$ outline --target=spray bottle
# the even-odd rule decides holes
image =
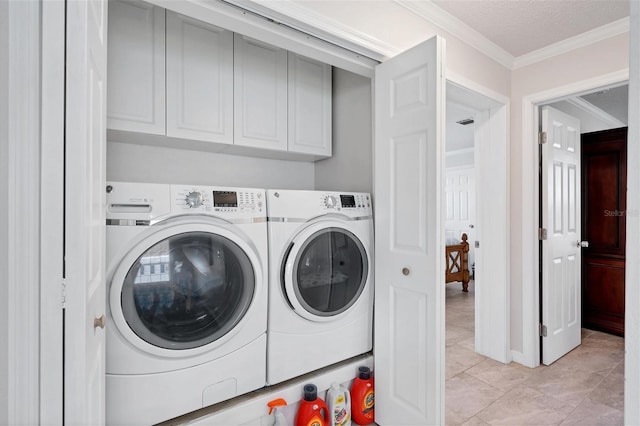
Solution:
[[[287,406],[287,401],[281,398],[279,398],[268,402],[269,412],[268,414],[271,415],[273,411],[275,420],[274,421],[273,426],[287,426],[286,419],[282,411],[282,407]]]

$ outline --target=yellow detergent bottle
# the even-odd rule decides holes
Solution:
[[[330,426],[351,426],[351,399],[349,390],[343,386],[333,383],[331,387],[328,390],[326,396],[326,401],[328,405],[330,416]]]

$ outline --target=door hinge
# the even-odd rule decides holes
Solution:
[[[538,239],[541,240],[547,240],[548,235],[547,233],[547,229],[543,228],[539,228],[538,231]]]
[[[539,327],[539,336],[542,337],[547,337],[547,326],[543,325],[540,322]]]
[[[65,307],[66,309],[66,279],[63,278],[61,284],[61,302],[63,310]]]
[[[539,132],[539,144],[545,144],[547,141],[547,132]]]

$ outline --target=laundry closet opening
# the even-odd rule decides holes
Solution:
[[[107,420],[117,423],[124,418],[140,424],[198,419],[219,424],[259,423],[268,399],[283,397],[290,403],[283,413],[292,422],[304,382],[315,382],[321,395],[334,382],[349,385],[359,366],[373,367],[373,237],[372,86],[370,60],[332,45],[317,47],[319,40],[298,35],[299,41],[277,35],[261,37],[257,29],[276,24],[224,4],[211,7],[175,2],[163,7],[162,2],[124,1],[109,1],[109,17],[106,179],[113,191],[106,197],[119,206],[142,205],[141,218],[107,215],[111,246],[131,244],[133,228],[152,230],[182,219],[189,233],[166,238],[131,262],[146,263],[126,276],[122,299],[109,278],[106,284],[112,311],[119,316],[119,303],[128,303],[117,330],[137,342],[135,335],[149,338],[142,355],[125,339],[107,338]],[[220,329],[220,344],[199,337],[193,344],[172,342],[176,308],[192,313],[187,319],[195,324],[226,307],[218,294],[225,282],[244,282],[246,292],[228,295],[242,308],[231,314],[230,327]],[[242,241],[243,226],[254,226],[258,235],[247,246],[259,248],[255,262],[233,262],[232,243],[204,232],[202,221],[223,221],[240,235],[225,235],[234,242]],[[160,340],[147,334],[147,316],[167,322]],[[154,387],[165,399],[131,389]],[[118,250],[108,250],[110,263],[121,263]],[[232,269],[253,280],[229,279]],[[206,298],[198,293],[200,287],[209,288],[214,296]],[[316,342],[318,349],[313,360],[305,352]],[[129,375],[121,380],[122,387],[115,386],[116,375]],[[335,343],[336,349],[329,354],[321,349]],[[176,294],[186,288],[185,303]],[[144,376],[157,377],[150,387]],[[153,287],[153,291],[138,292],[142,286]],[[146,317],[131,322],[142,311]],[[201,14],[188,13],[201,6]],[[234,405],[231,415],[224,405]],[[270,236],[267,257],[266,234]]]

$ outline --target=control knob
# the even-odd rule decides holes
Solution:
[[[200,192],[194,191],[189,193],[186,197],[186,203],[189,208],[196,208],[202,205],[204,200],[203,196]]]
[[[338,201],[336,197],[331,195],[327,195],[325,199],[325,206],[328,208],[336,208]]]

